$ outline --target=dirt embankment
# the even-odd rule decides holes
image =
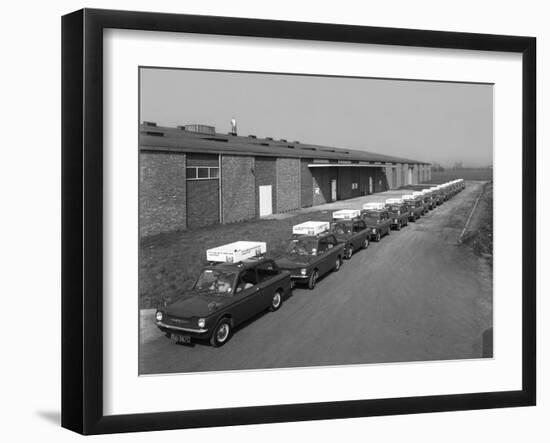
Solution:
[[[469,225],[462,238],[462,244],[471,248],[475,254],[487,260],[492,266],[493,254],[493,183],[489,182],[483,186],[482,193]]]

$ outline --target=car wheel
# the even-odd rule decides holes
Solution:
[[[213,333],[210,339],[210,344],[215,347],[219,347],[225,344],[230,339],[231,333],[231,324],[229,318],[222,318],[218,323],[215,328]]]
[[[369,239],[370,238],[366,237],[363,243],[363,249],[364,249],[368,248],[369,244],[370,244]]]
[[[280,291],[276,291],[273,296],[271,301],[270,310],[270,311],[274,312],[278,310],[281,306],[283,302],[283,298],[281,293]]]
[[[340,268],[342,264],[342,259],[338,256],[335,264],[334,271],[335,272],[339,271]]]
[[[353,252],[353,246],[351,245],[349,245],[347,250],[346,251],[345,258],[349,260],[350,259],[352,258]]]
[[[314,270],[311,275],[308,281],[308,287],[310,290],[314,289],[318,278],[318,271],[316,270]]]

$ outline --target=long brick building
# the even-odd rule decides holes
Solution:
[[[140,179],[140,236],[146,236],[168,231],[188,229],[219,223],[231,223],[339,200],[351,198],[430,180],[430,168],[428,163],[362,151],[307,144],[298,141],[276,140],[269,138],[217,133],[214,127],[203,125],[188,125],[175,128],[161,127],[149,121],[140,125],[139,144]]]

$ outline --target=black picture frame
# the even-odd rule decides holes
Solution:
[[[296,22],[156,13],[85,9],[63,16],[62,21],[62,426],[82,434],[94,434],[297,421],[536,405],[536,395],[536,39],[532,37],[493,35]],[[523,263],[522,272],[522,389],[515,391],[477,393],[266,406],[106,416],[103,412],[103,341],[102,337],[103,201],[103,114],[103,31],[108,28],[307,40],[508,52],[522,54],[522,127]]]

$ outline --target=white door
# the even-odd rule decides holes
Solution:
[[[337,199],[337,180],[331,180],[331,199],[332,201],[336,201]]]
[[[266,185],[264,186],[259,186],[259,213],[260,217],[266,216],[272,214],[272,185]]]

